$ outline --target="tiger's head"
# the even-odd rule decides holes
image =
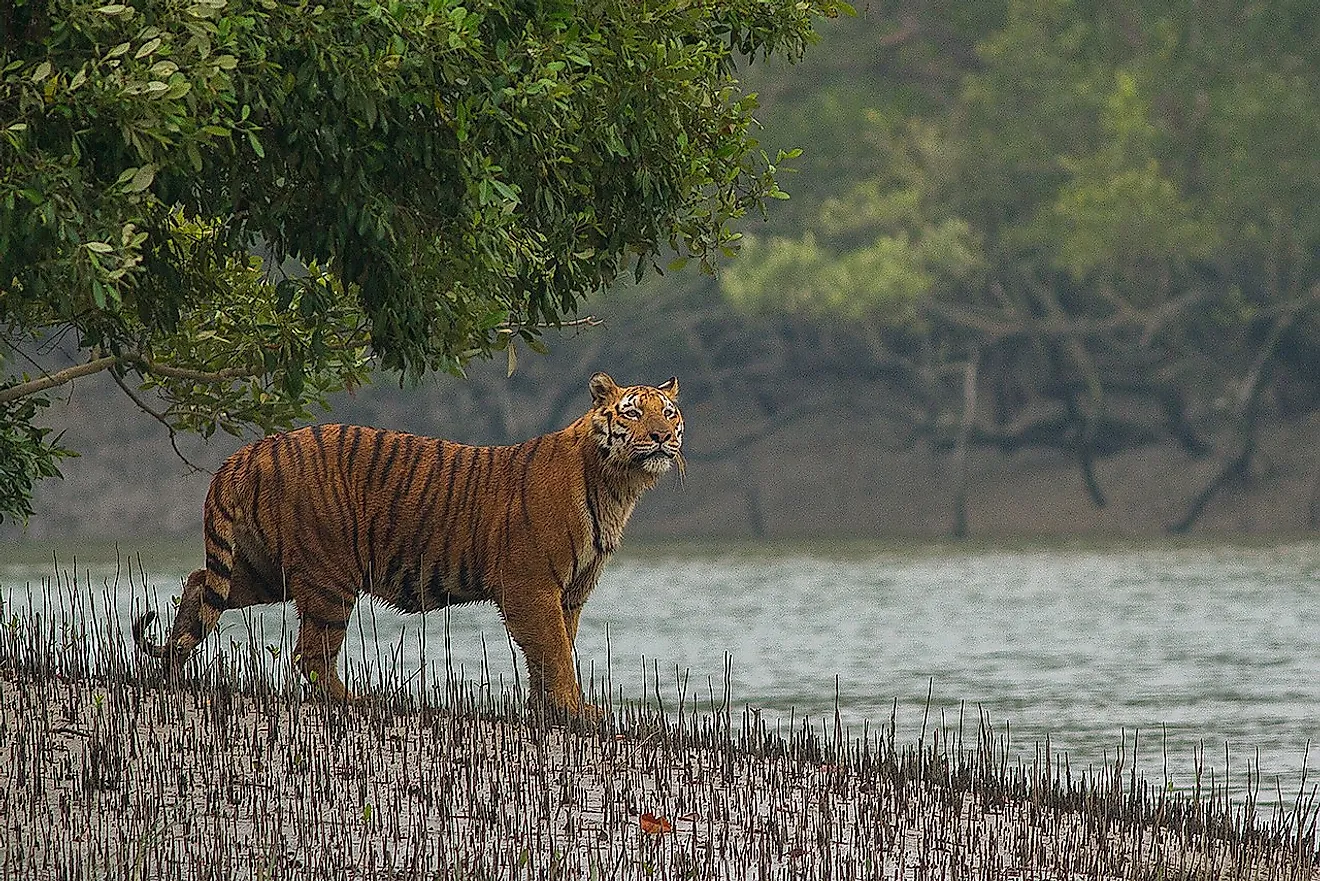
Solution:
[[[591,421],[593,431],[605,462],[619,467],[638,468],[654,477],[663,474],[676,462],[683,472],[681,452],[684,425],[682,416],[675,402],[679,393],[678,379],[673,377],[660,386],[618,386],[608,374],[596,373],[590,379],[589,386],[594,406]]]

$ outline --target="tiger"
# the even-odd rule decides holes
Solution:
[[[602,711],[585,703],[572,660],[580,615],[642,494],[675,464],[681,477],[684,420],[677,405],[679,386],[676,376],[658,386],[620,386],[605,372],[589,378],[590,409],[567,427],[515,445],[474,446],[392,430],[341,424],[316,425],[268,436],[238,450],[214,473],[203,508],[205,566],[187,577],[168,640],[158,646],[146,635],[156,613],[148,610],[132,623],[136,647],[177,675],[189,654],[208,636],[224,611],[293,600],[299,620],[295,661],[302,674],[330,700],[359,701],[339,677],[337,658],[357,599],[367,593],[404,612],[417,614],[463,603],[493,602],[525,660],[531,698],[552,710],[599,719]]]

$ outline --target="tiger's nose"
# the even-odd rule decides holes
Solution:
[[[665,443],[672,439],[672,432],[666,431],[667,432],[652,431],[649,435],[650,440],[657,443]]]

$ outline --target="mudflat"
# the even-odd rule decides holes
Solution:
[[[896,744],[891,730],[845,731],[819,719],[785,731],[766,730],[752,710],[616,707],[606,724],[590,728],[537,717],[514,695],[476,684],[444,683],[426,700],[399,694],[354,707],[328,705],[218,667],[183,683],[165,686],[127,668],[100,674],[43,661],[31,640],[0,639],[0,876],[34,879],[112,877],[187,879],[274,877],[373,878],[833,878],[840,879],[1225,877],[1319,879],[1315,803],[1263,817],[1210,786],[1197,793],[1172,793],[1111,767],[1081,772],[1043,754],[1024,765],[985,727],[963,740],[955,732],[931,730],[917,744]]]

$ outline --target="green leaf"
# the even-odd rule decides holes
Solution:
[[[164,97],[170,100],[175,100],[184,96],[192,89],[192,83],[184,77],[176,74],[171,80],[170,86]]]
[[[145,191],[152,183],[154,179],[156,170],[153,164],[148,163],[136,169],[130,181],[125,185],[124,190],[129,193]]]

